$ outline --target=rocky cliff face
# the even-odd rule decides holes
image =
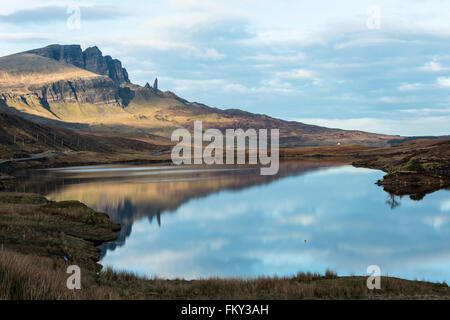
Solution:
[[[118,85],[125,83],[130,83],[126,69],[122,67],[122,65],[120,61],[109,56],[103,56],[102,52],[96,46],[88,48],[83,52],[79,45],[51,45],[46,47],[27,51],[27,53],[31,53],[56,60],[68,63],[80,68],[102,75],[108,76],[110,78]]]
[[[101,51],[96,47],[90,47],[85,50],[82,54],[84,62],[84,64],[83,68],[92,72],[103,75],[108,75],[109,77],[109,68],[103,56]]]
[[[83,118],[88,118],[95,117],[101,114],[117,110],[116,113],[121,111],[123,103],[120,94],[121,90],[114,83],[110,78],[100,77],[71,80],[61,80],[43,85],[29,85],[28,92],[20,94],[10,93],[0,93],[0,102],[8,106],[14,106],[19,110],[23,110],[28,113],[54,119],[71,119],[74,115]]]
[[[105,118],[107,114],[115,114],[123,112],[123,99],[128,102],[131,98],[130,93],[122,92],[122,88],[110,78],[60,61],[70,61],[75,64],[85,64],[84,60],[79,58],[84,56],[78,46],[71,46],[70,48],[62,47],[58,50],[44,48],[41,53],[50,57],[45,57],[35,54],[23,53],[0,58],[0,105],[13,107],[22,112],[45,118],[74,120],[81,119],[88,119],[98,117]],[[90,69],[96,67],[98,72],[102,71],[101,64],[89,62]],[[103,72],[109,72],[105,61]],[[97,59],[100,63],[104,59]]]
[[[51,45],[46,47],[27,51],[27,53],[31,53],[56,60],[68,63],[80,68],[84,68],[84,64],[82,52],[80,45]]]
[[[118,92],[113,83],[106,78],[94,78],[90,79],[82,79],[74,81],[58,81],[38,88],[34,88],[39,98],[48,102],[48,103],[57,102],[82,103],[91,103],[97,105],[111,105],[120,106]]]
[[[104,59],[108,68],[108,74],[107,74],[114,82],[119,84],[124,83],[130,83],[129,79],[128,78],[128,74],[125,68],[122,68],[122,65],[120,61],[116,59],[112,59],[112,57],[110,56],[105,56]]]

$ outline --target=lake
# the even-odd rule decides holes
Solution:
[[[236,167],[194,167],[118,165],[39,170],[24,173],[15,187],[17,191],[39,192],[52,200],[78,200],[97,210],[108,213],[111,218],[123,226],[116,242],[103,244],[101,264],[119,270],[127,270],[152,277],[193,279],[215,277],[289,276],[301,271],[322,272],[329,268],[341,275],[365,275],[368,265],[378,265],[383,275],[430,281],[450,281],[450,191],[442,190],[426,195],[420,202],[406,197],[392,197],[374,183],[384,175],[382,171],[344,166],[327,166],[296,161],[281,162],[278,176],[260,176],[258,168]]]

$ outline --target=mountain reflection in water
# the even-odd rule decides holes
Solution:
[[[341,274],[364,274],[368,265],[375,264],[380,266],[383,274],[437,281],[449,281],[450,272],[450,200],[448,191],[442,190],[426,196],[422,201],[390,196],[373,183],[384,175],[380,171],[343,166],[329,167],[322,164],[291,161],[281,163],[278,176],[260,176],[258,168],[235,167],[111,166],[84,167],[34,171],[18,181],[17,191],[39,192],[54,200],[78,200],[99,211],[105,212],[123,227],[117,241],[102,245],[103,264],[152,276],[193,278],[213,276],[227,276],[290,275],[298,271],[323,271],[329,267]]]

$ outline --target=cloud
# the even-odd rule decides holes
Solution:
[[[436,79],[437,85],[440,87],[450,87],[450,77],[440,77]]]
[[[420,83],[410,83],[408,84],[404,84],[397,87],[397,90],[402,91],[414,91],[420,89],[423,85]]]
[[[197,54],[198,57],[203,59],[214,60],[220,60],[226,57],[226,55],[218,52],[216,49],[212,48],[207,48],[203,50],[200,50]]]
[[[184,93],[188,92],[197,91],[197,92],[204,91],[217,90],[226,86],[226,81],[222,79],[181,79],[161,78],[164,80],[170,81],[173,85],[173,90],[176,92]]]
[[[438,63],[434,61],[432,61],[425,63],[420,69],[424,71],[426,71],[439,72],[448,70],[448,68],[442,66]]]
[[[15,42],[24,42],[26,43],[38,41],[50,41],[50,40],[55,38],[56,36],[55,34],[47,33],[35,33],[31,32],[21,33],[9,33],[1,32],[0,35],[0,40],[2,41]]]
[[[217,10],[220,8],[219,3],[213,1],[207,0],[169,0],[168,2],[170,7],[177,10],[184,9],[209,10]]]
[[[354,47],[380,46],[388,44],[404,44],[409,42],[409,41],[401,39],[389,38],[367,38],[367,36],[354,40],[352,40],[336,44],[334,46],[335,49],[344,49]]]
[[[440,114],[450,114],[450,108],[420,108],[418,109],[403,109],[398,111],[400,112],[410,114],[421,115]]]
[[[224,92],[232,92],[241,94],[245,94],[274,93],[284,94],[289,93],[299,93],[300,91],[292,87],[292,84],[280,82],[276,79],[267,81],[268,85],[264,85],[257,87],[250,87],[237,83],[231,83],[224,86],[223,89]]]
[[[308,79],[312,78],[314,74],[313,73],[312,71],[303,69],[295,69],[297,70],[293,70],[285,72],[278,72],[276,73],[277,77],[281,78],[290,79]]]
[[[231,84],[227,84],[224,88],[225,91],[230,92],[243,93],[247,93],[252,90],[251,89],[241,84],[235,83],[229,83]]]
[[[307,118],[295,119],[295,121],[322,126],[351,130],[357,130],[376,133],[410,136],[443,135],[449,135],[450,131],[447,124],[450,123],[450,116],[440,116],[438,117],[420,117],[408,119],[376,118],[361,118],[339,119]]]
[[[40,6],[29,9],[22,9],[14,11],[8,14],[4,14],[0,15],[0,22],[11,24],[21,24],[19,25],[30,23],[40,24],[44,21],[47,23],[57,21],[65,21],[70,17],[71,13],[67,13],[67,6],[53,5],[49,6]],[[110,6],[94,6],[80,6],[81,20],[93,21],[104,20],[120,18],[128,15],[127,11],[121,8]]]
[[[183,79],[163,78],[161,79],[173,83],[173,91],[183,93],[190,93],[209,92],[213,91],[217,94],[222,93],[235,93],[244,95],[248,95],[266,93],[268,94],[275,93],[281,94],[288,93],[292,94],[301,92],[297,89],[293,88],[291,84],[284,82],[282,82],[278,79],[272,79],[262,83],[258,86],[249,86],[236,82],[231,82],[225,79]]]
[[[303,30],[297,29],[291,29],[287,30],[283,29],[279,29],[277,30],[267,30],[255,32],[249,37],[241,40],[240,44],[248,46],[309,46],[323,44],[326,42],[314,33]]]
[[[286,55],[281,53],[279,54],[259,54],[251,56],[245,57],[244,60],[248,60],[252,61],[268,63],[295,63],[300,61],[304,61],[306,59],[306,55],[303,53],[299,53],[288,55]]]
[[[383,96],[379,98],[379,101],[385,103],[406,103],[414,101],[415,100],[411,97],[409,97],[403,98],[405,97],[387,96]]]

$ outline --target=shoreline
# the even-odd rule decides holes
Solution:
[[[350,164],[356,167],[360,167],[380,170],[386,173],[382,180],[373,182],[382,187],[386,192],[398,196],[409,195],[417,199],[422,198],[427,194],[441,189],[450,187],[450,139],[436,140],[414,140],[396,146],[386,147],[372,147],[352,145],[317,147],[280,148],[280,160],[301,160],[345,164]],[[46,169],[76,166],[110,165],[127,164],[160,164],[171,163],[170,153],[148,154],[137,153],[131,154],[109,154],[90,152],[81,152],[77,153],[61,153],[47,158],[43,157],[38,160],[16,161],[5,161],[0,164],[0,191],[7,190],[8,182],[14,178],[14,172],[23,169]],[[437,149],[440,160],[436,161],[436,151],[432,149]]]

